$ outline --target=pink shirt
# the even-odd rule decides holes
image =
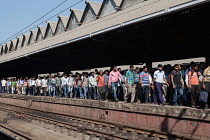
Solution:
[[[111,84],[111,82],[118,82],[118,78],[120,78],[123,82],[124,80],[121,74],[117,71],[116,72],[112,71],[111,70],[109,77],[109,84]]]

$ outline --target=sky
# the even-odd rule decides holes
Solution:
[[[65,1],[65,0],[0,0],[0,6],[1,4],[0,13],[0,44],[4,44],[3,42],[23,29],[44,15],[50,11],[61,3]],[[70,14],[70,8],[67,7],[69,7],[78,2],[81,1],[81,2],[71,8],[76,9],[80,9],[84,10],[85,6],[85,0],[66,0],[67,1],[55,10],[25,30],[12,38],[11,40],[16,39],[16,37],[21,36],[22,32],[28,31],[25,33],[30,33],[28,30],[32,29],[37,30],[37,28],[31,28],[36,26],[38,26],[37,25],[64,10],[64,9],[68,8],[68,10],[67,10],[60,14],[58,15],[69,16]],[[56,15],[54,18],[50,19],[50,21],[58,21],[58,19]],[[104,0],[92,0],[91,1],[101,2]],[[47,24],[46,23],[42,23],[41,26],[46,26]]]

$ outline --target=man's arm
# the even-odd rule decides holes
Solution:
[[[174,82],[174,75],[172,73],[171,77],[171,81],[174,89],[176,88]]]

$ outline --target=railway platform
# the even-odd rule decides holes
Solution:
[[[210,139],[210,109],[199,109],[182,106],[178,107],[168,106],[160,106],[148,104],[135,104],[120,102],[97,101],[95,100],[71,99],[67,98],[58,98],[38,96],[10,95],[12,94],[0,94],[0,104],[4,105],[4,104],[37,110],[41,110],[40,111],[66,115],[83,119],[94,120],[103,123],[108,123],[113,124],[118,127],[124,127],[132,129],[137,129],[143,132],[147,132],[163,135],[176,136],[180,138],[189,139],[200,139],[204,140]]]

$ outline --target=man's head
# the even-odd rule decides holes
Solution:
[[[64,77],[67,78],[67,74],[64,74]]]
[[[118,68],[117,71],[120,72],[121,72],[121,68]]]
[[[158,66],[158,70],[161,71],[163,70],[163,67],[160,63]]]
[[[198,71],[198,65],[196,63],[194,66],[193,64],[193,69],[196,71]]]
[[[117,68],[114,64],[112,67],[112,70],[116,71],[117,69]]]
[[[177,64],[174,65],[174,70],[178,71],[179,69],[179,65]]]
[[[71,71],[69,75],[70,76],[71,76],[72,78],[73,74]]]
[[[146,66],[144,66],[143,69],[144,72],[148,72],[148,67]]]
[[[79,78],[80,76],[79,72],[78,74],[77,72],[76,77]]]
[[[108,75],[109,73],[108,69],[107,71],[106,69],[105,74]]]
[[[201,62],[199,68],[200,66],[200,69],[204,70],[205,68],[205,63],[203,62]]]
[[[196,63],[193,61],[191,62],[190,63],[190,67],[192,67],[193,69],[193,67]]]
[[[137,68],[135,69],[138,74],[140,70],[140,68],[139,67],[135,67]]]
[[[94,72],[91,72],[91,76],[94,76],[95,75]]]
[[[134,66],[132,65],[130,65],[130,70],[134,70]]]
[[[103,74],[103,71],[101,69],[99,73],[102,77]]]

